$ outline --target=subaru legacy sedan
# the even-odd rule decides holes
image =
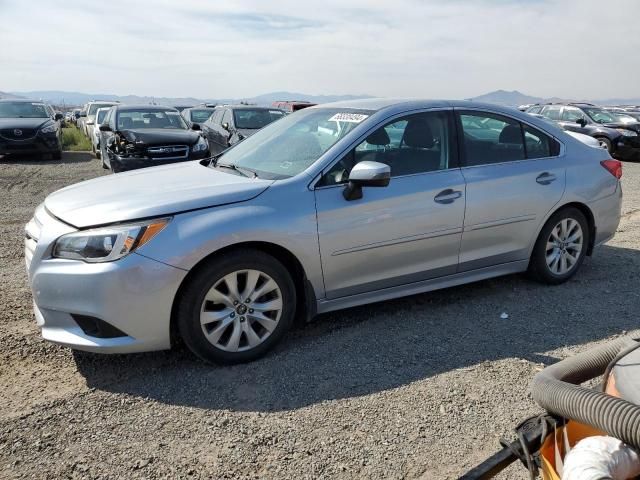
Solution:
[[[156,167],[82,182],[49,195],[26,227],[26,260],[37,322],[45,339],[80,350],[115,353],[168,349],[178,337],[198,356],[211,362],[232,363],[257,359],[279,342],[295,321],[303,321],[315,314],[525,271],[543,283],[560,284],[575,275],[587,254],[614,235],[620,219],[622,167],[607,151],[586,146],[554,125],[512,109],[470,102],[420,101],[369,99],[316,106],[301,110],[273,123],[214,158]]]

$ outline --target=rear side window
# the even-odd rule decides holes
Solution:
[[[552,120],[560,120],[560,115],[561,107],[559,106],[546,106],[542,111],[542,115]]]
[[[519,122],[509,118],[489,113],[473,112],[464,112],[459,115],[463,136],[462,140],[464,156],[467,166],[472,166],[506,162],[526,159],[521,126]]]
[[[558,155],[560,148],[559,143],[549,136],[535,128],[524,124],[514,119],[490,113],[480,112],[460,112],[459,119],[462,130],[462,147],[466,166],[474,166],[508,162],[529,159],[544,158]]]

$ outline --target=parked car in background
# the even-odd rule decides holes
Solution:
[[[591,104],[578,103],[570,104],[557,104],[539,105],[529,108],[526,113],[537,113],[556,122],[565,130],[589,135],[595,138],[615,157],[624,160],[633,160],[640,159],[640,124],[627,124],[620,121],[611,113],[604,109]]]
[[[194,106],[192,105],[179,105],[177,106],[173,106],[170,108],[174,108],[180,112],[188,108],[192,108]]]
[[[295,100],[293,101],[276,101],[272,103],[272,107],[282,110],[288,113],[292,113],[299,110],[313,106],[318,104],[306,101],[299,101]]]
[[[102,133],[101,142],[101,155],[103,168],[109,168],[115,173],[140,168],[184,161],[201,159],[208,156],[208,145],[198,132],[188,128],[183,118],[177,110],[169,107],[145,105],[118,105],[109,109],[103,123],[99,128]]]
[[[214,155],[225,150],[236,143],[252,135],[265,126],[284,117],[286,113],[279,109],[244,105],[229,105],[215,108],[214,112],[208,120],[201,125],[202,134],[209,144],[210,153]]]
[[[76,120],[76,125],[79,130],[84,131],[84,123],[86,119],[87,115],[87,105],[84,105],[82,109],[80,109],[80,111]]]
[[[118,102],[100,101],[94,101],[87,104],[87,114],[85,119],[83,123],[83,127],[85,135],[91,139],[93,136],[93,131],[95,124],[95,118],[97,110],[101,108],[109,108],[118,104]]]
[[[565,133],[580,141],[585,144],[595,148],[606,149],[606,146],[602,145],[598,140],[591,136],[571,131],[565,130]],[[535,117],[547,122],[557,125],[554,121],[547,118],[539,114],[530,113],[530,115]]]
[[[276,345],[295,321],[320,313],[524,271],[546,284],[560,284],[575,275],[587,255],[614,235],[620,220],[622,166],[604,150],[591,148],[570,137],[557,126],[509,108],[471,102],[368,100],[334,103],[306,109],[272,123],[211,161],[170,165],[139,172],[89,180],[49,195],[26,228],[25,256],[38,324],[45,339],[80,350],[119,353],[167,349],[177,335],[201,359],[233,364],[258,358]]]
[[[637,122],[640,122],[640,109],[635,109],[632,107],[603,107],[616,115],[624,115],[631,118]],[[628,123],[633,123],[631,122],[628,121]]]
[[[102,137],[102,133],[99,128],[99,127],[105,120],[107,112],[109,111],[111,107],[105,107],[97,109],[95,116],[95,124],[92,130],[91,138],[92,144],[92,149],[97,158],[101,158],[100,141]]]
[[[213,113],[215,107],[195,106],[196,107],[187,108],[181,111],[181,114],[187,124],[190,128],[194,124],[200,125],[206,122]]]
[[[0,100],[0,156],[11,154],[27,154],[39,156],[49,153],[55,159],[60,159],[62,154],[62,135],[60,122],[62,118],[62,114],[56,114],[52,108],[42,102],[26,100],[6,100]]]

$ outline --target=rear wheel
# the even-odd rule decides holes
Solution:
[[[238,250],[210,261],[197,272],[187,285],[178,303],[177,314],[178,327],[183,340],[191,351],[206,361],[228,364],[252,361],[262,356],[280,341],[292,324],[295,312],[296,296],[292,280],[288,272],[281,263],[271,256],[257,250]]]
[[[568,280],[576,273],[583,261],[589,245],[589,234],[588,223],[583,213],[578,209],[571,207],[556,212],[547,222],[543,228],[535,244],[528,271],[539,281],[549,284],[559,284]]]

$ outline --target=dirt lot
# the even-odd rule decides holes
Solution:
[[[321,316],[305,329],[294,332],[275,353],[253,364],[221,368],[201,364],[185,351],[109,357],[76,353],[41,341],[32,313],[23,260],[23,227],[45,195],[63,186],[103,174],[98,161],[83,153],[65,154],[62,162],[0,161],[0,478],[454,478],[495,450],[500,436],[507,435],[518,420],[538,411],[528,395],[528,383],[539,367],[639,326],[640,298],[640,164],[625,164],[625,215],[615,239],[586,261],[576,279],[559,287],[544,287],[517,275]],[[513,468],[501,478],[527,478],[522,468]]]

